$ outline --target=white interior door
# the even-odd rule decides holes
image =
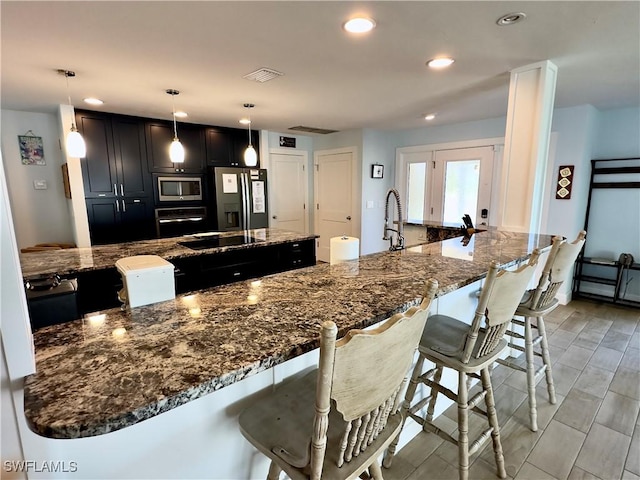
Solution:
[[[486,147],[466,148],[436,151],[433,163],[434,173],[432,187],[431,203],[433,210],[432,219],[446,223],[461,224],[463,215],[470,214],[475,226],[489,226],[489,214],[491,206],[491,191],[493,172],[493,161],[494,153],[492,145]]]
[[[308,201],[308,173],[307,168],[308,156],[306,152],[289,152],[285,153],[270,153],[270,189],[272,193],[270,226],[300,233],[308,233],[308,211],[307,207]]]
[[[353,165],[355,161],[353,151],[341,151],[336,152],[328,151],[315,153],[315,163],[316,169],[315,176],[316,232],[319,236],[316,251],[318,260],[328,262],[330,261],[330,238],[343,235],[354,236],[353,191]]]

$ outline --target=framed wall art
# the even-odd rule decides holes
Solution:
[[[384,165],[378,164],[373,164],[372,166],[371,177],[374,178],[383,178],[384,172]]]
[[[556,194],[555,198],[558,199],[566,200],[571,198],[571,194],[573,178],[574,166],[572,165],[565,165],[563,166],[559,166],[558,177],[556,188]]]
[[[46,163],[44,157],[42,137],[36,136],[30,129],[25,135],[18,135],[18,139],[20,151],[21,161],[23,165],[45,165]]]

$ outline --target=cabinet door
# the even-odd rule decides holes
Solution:
[[[206,153],[207,165],[212,166],[232,166],[233,142],[233,137],[229,131],[218,129],[209,128],[205,130],[206,144]]]
[[[113,152],[111,121],[108,116],[91,112],[84,112],[80,111],[75,114],[77,127],[84,139],[87,146],[87,153],[85,158],[81,160],[82,171],[85,194],[85,198],[111,198],[115,196],[114,188],[118,188],[117,170]]]
[[[93,245],[115,243],[119,240],[120,200],[113,198],[86,199],[91,241]]]
[[[146,146],[144,134],[144,125],[139,119],[124,117],[114,116],[112,120],[112,127],[116,165],[118,169],[118,197],[153,197],[151,175],[148,171],[146,163]]]
[[[145,198],[126,198],[120,201],[120,223],[118,227],[120,241],[132,241],[148,239],[156,237],[155,230],[155,222],[152,196]]]
[[[178,137],[185,150],[185,162],[181,164],[172,164],[169,154],[170,145],[173,140],[173,125],[168,122],[148,122],[146,126],[147,154],[149,171],[163,173],[174,173],[178,172],[199,173],[203,171],[205,155],[205,150],[203,130],[200,128],[178,125]]]

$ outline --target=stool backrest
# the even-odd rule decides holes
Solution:
[[[484,284],[472,324],[466,339],[461,360],[467,364],[472,357],[479,358],[491,354],[500,343],[512,318],[533,275],[540,252],[536,248],[527,263],[514,271],[503,270],[498,273],[498,262],[492,262]]]
[[[372,443],[385,426],[390,415],[395,414],[398,410],[402,393],[430,308],[438,286],[437,280],[429,280],[421,306],[411,308],[404,313],[394,315],[381,326],[371,330],[351,330],[341,339],[336,342],[337,328],[333,322],[325,322],[322,327],[318,381],[316,392],[316,410],[311,452],[311,479],[320,478],[325,454],[329,412],[332,400],[346,422],[337,457],[338,467],[350,461],[353,456],[363,455],[368,445]]]
[[[586,231],[581,231],[573,243],[567,243],[562,237],[556,236],[553,240],[553,245],[546,262],[537,286],[533,293],[531,300],[527,306],[533,310],[540,310],[550,306],[554,301],[559,288],[568,277],[573,266],[584,244],[586,236]]]

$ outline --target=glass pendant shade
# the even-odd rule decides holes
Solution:
[[[86,145],[84,140],[80,133],[76,129],[75,125],[72,125],[71,130],[67,136],[66,141],[66,148],[68,156],[75,158],[84,158],[86,155]]]
[[[256,151],[252,145],[249,145],[246,149],[244,153],[244,162],[247,167],[253,167],[257,165],[257,155]]]
[[[184,148],[176,136],[172,142],[170,146],[169,153],[170,158],[173,163],[184,163],[185,153]]]

